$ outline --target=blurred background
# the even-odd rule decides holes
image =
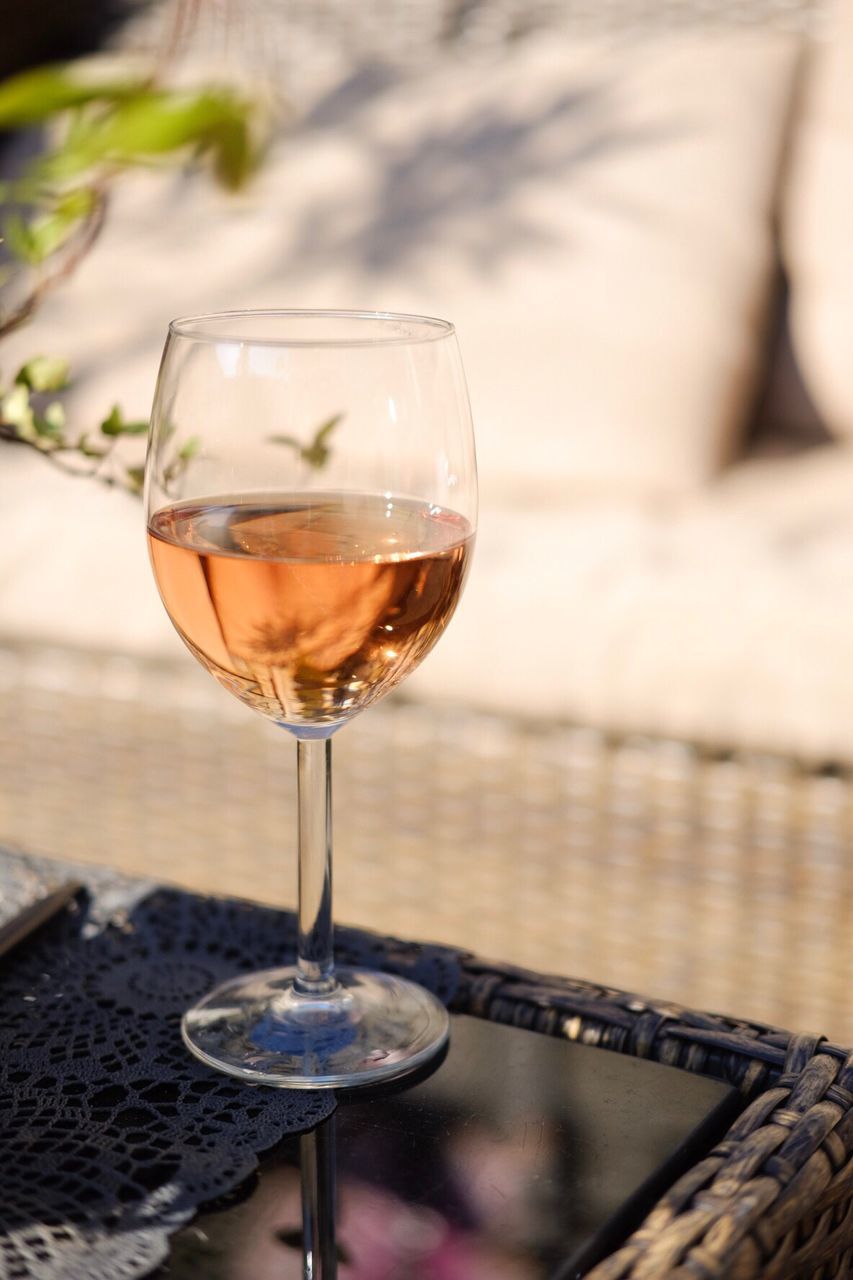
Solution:
[[[681,0],[369,0],[181,0],[2,4],[1,165],[7,183],[62,146],[67,168],[70,125],[46,110],[56,82],[27,82],[38,112],[11,76],[69,58],[84,79],[222,93],[214,132],[101,167],[83,204],[21,234],[21,189],[6,187],[6,318],[32,307],[0,340],[0,841],[42,853],[99,862],[193,887],[291,905],[295,898],[293,745],[222,692],[187,655],[162,610],[148,568],[134,475],[167,321],[175,315],[238,307],[350,307],[438,314],[456,322],[469,380],[481,467],[481,522],[472,576],[449,634],[406,686],[335,739],[336,916],[352,924],[470,947],[488,956],[853,1041],[852,684],[853,585],[853,0]],[[70,360],[71,382],[43,366],[14,381],[33,356]],[[249,122],[236,154],[234,102]],[[124,437],[104,461],[89,445]]]

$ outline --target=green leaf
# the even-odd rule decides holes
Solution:
[[[197,437],[190,437],[181,447],[178,452],[178,458],[183,462],[188,462],[197,455],[201,446],[201,440]]]
[[[93,443],[88,435],[82,435],[78,440],[76,446],[77,450],[84,456],[88,458],[101,458],[105,456],[108,450],[96,443]]]
[[[333,431],[342,419],[343,415],[339,413],[333,416],[323,423],[316,433],[314,439],[310,445],[302,450],[302,456],[310,465],[318,469],[323,467],[327,461],[331,451],[326,442]]]
[[[3,398],[0,404],[0,419],[16,428],[19,435],[25,439],[33,439],[36,434],[33,412],[29,396],[29,388],[21,384],[16,384]]]
[[[26,260],[34,265],[40,263],[59,249],[88,217],[95,205],[95,193],[89,188],[79,188],[62,195],[56,202],[53,208],[26,223],[22,223],[20,243]]]
[[[39,248],[32,234],[29,224],[18,214],[11,214],[6,218],[4,226],[4,236],[7,246],[14,256],[30,265],[37,265],[41,260]]]
[[[123,431],[123,423],[121,411],[118,404],[114,404],[108,416],[101,422],[100,427],[101,433],[112,438],[121,435]]]
[[[24,224],[24,228],[17,242],[22,248],[22,255],[30,265],[36,266],[42,263],[54,250],[60,246],[64,237],[58,227],[52,224],[52,219],[41,218]]]
[[[135,466],[131,467],[127,467],[125,473],[128,487],[133,494],[141,494],[144,486],[144,467],[140,466]]]
[[[235,191],[244,186],[258,165],[258,154],[252,143],[247,121],[239,117],[229,121],[224,121],[218,129],[212,142],[214,175],[227,190]]]
[[[162,476],[164,488],[168,492],[175,481],[182,476],[192,458],[198,455],[201,447],[201,440],[197,437],[189,437],[177,451],[174,457],[164,466]],[[165,438],[174,433],[174,427],[170,427]]]
[[[299,455],[301,459],[316,469],[322,468],[328,460],[331,450],[327,442],[331,434],[345,416],[340,412],[325,421],[317,430],[311,442],[304,447],[298,439],[290,435],[275,435],[268,437],[270,443],[280,444],[293,448]]]
[[[58,357],[38,356],[26,362],[18,371],[15,377],[15,382],[37,392],[59,391],[68,385],[69,363],[65,360]]]
[[[76,216],[71,218],[63,215],[54,213],[32,220],[28,225],[28,233],[30,248],[30,257],[34,264],[40,263],[60,248],[69,238],[79,220]]]
[[[18,258],[32,265],[38,265],[63,245],[91,212],[95,199],[94,193],[88,189],[82,188],[63,195],[43,213],[27,221],[15,212],[7,218],[4,228],[9,247]]]
[[[82,218],[87,216],[95,206],[97,199],[97,194],[91,187],[83,186],[64,192],[57,201],[54,212],[69,218]]]
[[[46,408],[43,415],[44,420],[54,429],[59,430],[64,428],[66,419],[64,405],[58,401],[52,401]]]
[[[221,103],[212,95],[189,96],[152,93],[124,104],[103,121],[99,141],[110,153],[127,157],[160,154],[182,148],[203,140],[221,123],[222,113]]]
[[[97,101],[118,101],[131,97],[139,91],[141,82],[137,80],[88,80],[71,67],[62,63],[29,70],[0,83],[0,128],[9,128],[43,121],[58,112]]]
[[[110,437],[127,436],[136,436],[144,434],[148,431],[149,425],[147,421],[126,421],[118,404],[114,404],[108,416],[100,425],[101,433]]]
[[[54,401],[45,409],[44,413],[35,417],[34,423],[36,432],[39,436],[52,438],[57,441],[64,441],[65,413],[62,404],[58,401]]]
[[[255,166],[257,158],[250,143],[248,120],[250,105],[226,90],[207,89],[195,93],[154,90],[141,91],[95,116],[77,122],[65,145],[43,159],[36,171],[45,179],[67,179],[101,164],[123,165],[144,164],[156,157],[194,148],[201,154],[212,154],[215,175],[224,185],[233,188],[242,184]]]

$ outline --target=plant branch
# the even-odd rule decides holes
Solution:
[[[92,465],[87,468],[68,463],[60,454],[72,454],[80,457],[79,452],[74,446],[66,445],[46,447],[36,441],[22,437],[13,425],[0,422],[0,442],[19,445],[30,448],[47,460],[64,473],[72,476],[90,478],[95,475],[107,485],[113,485],[117,482],[111,477],[103,475],[100,471],[102,464],[111,455],[112,449],[106,452]]]
[[[103,228],[108,204],[108,196],[104,183],[92,187],[94,201],[92,209],[59,266],[43,276],[17,306],[6,316],[0,318],[0,339],[21,327],[29,320],[47,295],[70,277],[93,247]]]
[[[200,9],[200,0],[178,0],[174,6],[172,20],[165,41],[158,54],[156,71],[152,75],[152,83],[161,80],[164,72],[173,62],[186,43],[198,20]]]

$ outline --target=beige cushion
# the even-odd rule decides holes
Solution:
[[[679,490],[707,480],[738,450],[762,349],[770,270],[769,211],[789,90],[793,44],[785,38],[706,34],[648,41],[616,54],[600,47],[541,42],[487,80],[431,82],[376,124],[398,152],[419,135],[448,139],[451,160],[423,173],[411,201],[417,224],[418,194],[429,201],[431,181],[451,191],[444,222],[421,256],[419,292],[409,280],[389,279],[391,296],[452,310],[462,332],[477,419],[486,496],[552,496],[573,480],[628,490]]]
[[[741,464],[701,494],[670,502],[577,500],[563,509],[505,510],[485,513],[466,596],[444,639],[408,684],[409,692],[443,701],[509,709],[523,716],[567,719],[619,730],[662,733],[719,746],[761,748],[818,760],[853,760],[853,680],[849,677],[853,643],[853,603],[848,589],[853,531],[853,446],[830,445],[797,457]]]
[[[771,266],[769,214],[797,43],[781,33],[705,31],[611,46],[606,41],[542,35],[487,64],[452,61],[420,73],[373,69],[305,108],[303,121],[280,145],[266,175],[246,200],[226,208],[202,186],[136,180],[119,191],[110,228],[96,254],[38,323],[45,342],[80,356],[88,376],[79,401],[81,414],[92,415],[119,394],[135,412],[146,411],[165,320],[172,314],[222,306],[279,305],[395,308],[448,315],[459,327],[478,429],[484,499],[559,499],[572,480],[631,491],[683,490],[713,476],[739,447],[762,350]]]
[[[845,438],[853,438],[853,228],[853,0],[839,0],[830,8],[821,40],[813,47],[802,105],[797,117],[794,143],[783,205],[783,245],[791,286],[791,327],[796,354],[809,393],[829,428]]]
[[[438,311],[457,320],[471,385],[483,473],[482,530],[467,597],[453,626],[410,685],[411,692],[510,710],[731,740],[832,743],[838,724],[822,714],[835,708],[848,747],[853,721],[833,691],[847,671],[827,639],[814,668],[826,687],[820,698],[783,696],[794,654],[768,666],[769,642],[790,628],[799,641],[814,603],[809,587],[757,522],[691,517],[692,503],[663,508],[645,492],[688,489],[717,470],[736,442],[755,374],[770,267],[767,214],[795,50],[786,36],[703,36],[651,42],[606,55],[602,45],[537,41],[489,68],[452,63],[409,80],[375,78],[342,87],[336,105],[316,104],[247,198],[227,206],[203,185],[145,175],[120,186],[103,240],[74,280],[12,344],[20,355],[41,349],[75,356],[81,378],[70,409],[78,425],[91,424],[118,398],[132,415],[148,407],[166,320],[172,314],[239,305],[344,305]],[[146,652],[181,653],[150,580],[138,502],[49,472],[44,462],[6,450],[0,468],[3,553],[0,563],[0,630]],[[762,573],[774,563],[774,608],[761,615]],[[757,618],[745,641],[743,600]]]
[[[567,718],[615,729],[654,732],[721,745],[788,751],[806,758],[853,760],[853,606],[849,589],[853,520],[853,446],[832,445],[800,457],[740,465],[703,493],[665,503],[642,500],[590,500],[577,493],[563,505],[485,509],[468,588],[448,632],[404,688],[421,699],[487,708],[528,717]],[[0,468],[0,507],[4,523],[4,556],[0,573],[0,613],[3,634],[52,638],[192,661],[173,632],[155,592],[145,553],[139,506],[130,499],[47,472],[39,459],[18,458]]]

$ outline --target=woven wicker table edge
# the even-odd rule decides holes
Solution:
[[[470,951],[341,926],[341,930],[368,937],[378,958],[413,960],[422,949],[440,953],[459,970],[451,1010],[659,1062],[726,1082],[740,1090],[747,1105],[719,1145],[666,1193],[622,1249],[589,1272],[586,1280],[842,1280],[853,1275],[853,1052],[816,1035],[790,1032],[756,1022],[708,1013],[581,980],[538,973],[478,957]],[[106,870],[52,859],[33,859],[21,851],[0,848],[0,855],[43,869],[102,880]],[[122,884],[152,890],[153,884],[121,877]]]
[[[647,1058],[726,1082],[740,1090],[748,1104],[719,1145],[666,1193],[624,1247],[589,1273],[588,1280],[836,1280],[853,1275],[853,1052],[816,1035],[793,1033],[762,1024],[703,1012],[579,980],[537,974],[459,952],[462,978],[452,1006],[455,1010],[614,1051]]]

